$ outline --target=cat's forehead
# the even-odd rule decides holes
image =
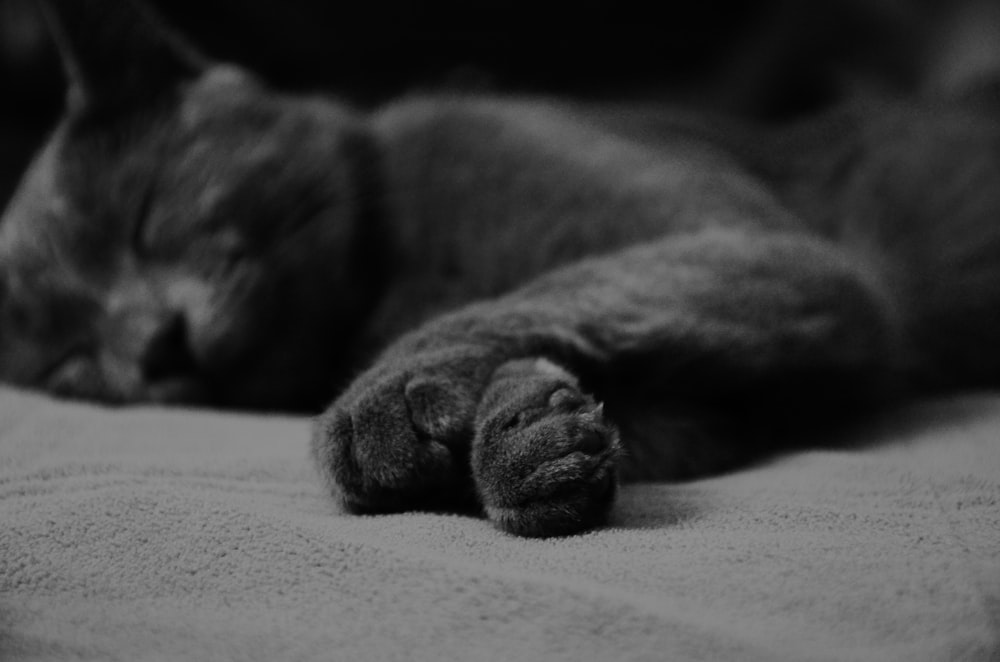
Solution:
[[[49,254],[48,245],[92,244],[89,253],[102,260],[129,238],[132,228],[142,227],[149,237],[183,237],[195,226],[216,229],[237,223],[246,232],[269,232],[281,219],[303,213],[301,209],[326,207],[341,199],[346,169],[338,163],[357,121],[351,111],[327,100],[277,94],[235,67],[214,67],[152,105],[105,117],[67,116],[23,180],[17,199],[9,206],[0,229],[0,253]]]
[[[297,109],[296,104],[276,95],[237,68],[218,66],[179,88],[169,102],[129,111],[104,122],[92,123],[85,117],[68,119],[63,136],[56,140],[58,151],[55,165],[60,175],[60,182],[80,194],[89,188],[102,198],[94,203],[113,204],[118,197],[133,198],[136,191],[155,179],[169,186],[184,182],[185,194],[202,185],[217,194],[221,181],[235,186],[234,177],[276,162],[288,163],[289,153],[304,142],[311,142],[318,129]]]

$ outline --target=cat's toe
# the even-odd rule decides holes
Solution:
[[[577,388],[576,384],[552,374],[537,374],[493,385],[506,393],[493,399],[491,411],[481,417],[473,452],[473,469],[479,493],[488,517],[504,530],[520,535],[533,536],[563,535],[585,530],[601,523],[611,506],[617,489],[616,467],[620,446],[616,427],[606,419],[601,406]]]
[[[412,379],[408,382],[380,385],[362,396],[336,403],[315,422],[312,444],[313,454],[333,490],[347,509],[361,513],[448,508],[454,507],[458,495],[468,493],[467,451],[462,457],[462,436],[471,436],[469,407],[448,385],[429,380]]]

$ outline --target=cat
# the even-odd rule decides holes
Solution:
[[[70,75],[66,114],[30,167],[0,222],[0,377],[9,383],[92,400],[318,411],[310,451],[331,493],[351,512],[439,509],[480,511],[503,531],[529,536],[569,535],[605,522],[621,480],[665,480],[729,469],[801,440],[802,429],[924,390],[995,384],[1000,364],[1000,115],[971,103],[895,101],[847,105],[807,122],[781,127],[752,127],[685,114],[537,99],[449,95],[409,97],[366,113],[329,98],[282,94],[235,65],[210,61],[169,30],[143,5],[123,0],[52,0],[44,4]]]

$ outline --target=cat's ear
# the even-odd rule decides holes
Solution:
[[[185,80],[194,78],[209,66],[209,61],[171,31],[148,6],[134,0],[40,0],[40,5],[58,46],[69,81],[68,103],[72,111],[82,111],[140,104]]]

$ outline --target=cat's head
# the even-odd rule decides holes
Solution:
[[[0,221],[0,380],[74,396],[111,401],[177,401],[278,408],[312,406],[329,393],[343,351],[375,287],[368,258],[361,166],[369,156],[361,128],[348,112],[328,102],[278,95],[237,67],[208,62],[179,41],[142,7],[126,0],[53,0],[45,6],[71,81],[65,115],[29,169]]]

